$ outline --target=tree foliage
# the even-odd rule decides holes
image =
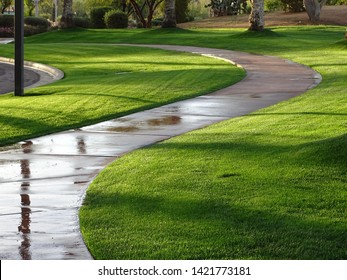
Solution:
[[[130,3],[137,18],[141,24],[143,28],[151,28],[152,26],[152,22],[154,13],[158,7],[164,0],[129,0]]]
[[[1,14],[4,14],[5,10],[12,4],[12,0],[0,0],[0,7],[1,11],[0,9]]]
[[[211,0],[211,2],[207,5],[204,7],[210,7],[212,11],[214,16],[218,16],[235,15],[242,13],[242,12],[245,13],[247,8],[247,1],[245,0]]]
[[[281,0],[282,3],[285,10],[291,12],[295,13],[297,12],[301,12],[305,11],[303,0]]]
[[[32,0],[24,0],[24,3],[28,10],[28,14],[29,16],[33,16],[33,12],[35,8],[35,2]]]

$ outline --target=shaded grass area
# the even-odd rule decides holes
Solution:
[[[245,31],[245,29],[185,29],[154,29],[150,30],[144,29],[113,30],[107,29],[79,29],[64,31],[60,30],[29,37],[25,42],[32,43],[40,43],[44,42],[53,43],[60,43],[62,39],[67,43],[113,43],[164,44],[183,45],[198,46],[236,50],[247,50],[248,52],[272,54],[281,56],[290,54],[299,51],[305,51],[305,48],[313,49],[319,47],[324,47],[336,41],[344,38],[344,28],[335,26],[303,26],[299,27],[274,27],[259,33],[255,32]]]
[[[13,97],[12,94],[0,96],[0,145],[10,144],[23,139],[66,129],[90,124],[128,114],[133,112],[155,107],[175,101],[207,93],[231,84],[241,79],[244,75],[243,71],[228,63],[213,59],[190,54],[130,47],[124,47],[105,45],[67,44],[63,43],[45,44],[32,43],[28,42],[25,47],[26,53],[26,60],[36,61],[54,66],[64,71],[65,75],[64,79],[53,84],[25,91],[25,97]],[[0,46],[1,56],[13,56],[13,45]]]
[[[231,30],[217,31],[215,36],[199,37],[199,30],[192,32],[196,35],[185,39],[177,30],[165,43],[171,43],[176,37],[176,43],[211,46],[215,40],[215,47],[236,49],[282,56],[312,66],[322,74],[324,80],[318,87],[301,96],[243,117],[237,118],[169,140],[148,148],[136,151],[117,160],[99,175],[88,190],[86,199],[80,213],[82,232],[88,246],[96,259],[347,259],[347,163],[347,104],[346,100],[347,66],[341,59],[347,51],[347,42],[342,40],[344,29],[332,27],[297,27],[293,28],[278,28],[259,34]],[[158,43],[158,38],[148,36],[146,43]],[[137,38],[130,41],[146,40]]]

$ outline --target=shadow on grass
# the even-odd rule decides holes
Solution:
[[[16,128],[17,131],[22,131],[18,137],[18,135],[12,136],[13,137],[7,135],[4,139],[1,134],[0,137],[0,146],[1,146],[14,143],[26,137],[31,137],[32,135],[31,133],[27,133],[24,131],[30,131],[33,127],[40,128],[35,132],[40,134],[44,134],[55,129],[56,129],[56,127],[47,123],[48,122],[43,122],[39,120],[35,120],[31,118],[24,118],[11,116],[3,115],[0,114],[0,126],[4,125],[9,126]]]
[[[99,258],[124,259],[130,258],[151,259],[347,259],[347,228],[343,212],[346,207],[345,192],[342,181],[346,179],[347,145],[347,134],[334,138],[293,146],[284,146],[271,144],[203,142],[208,136],[204,134],[193,143],[182,143],[167,141],[149,148],[153,152],[156,148],[165,151],[180,149],[187,158],[202,153],[202,158],[209,154],[217,158],[239,158],[238,154],[250,164],[258,164],[262,175],[249,174],[253,169],[240,169],[238,173],[230,173],[212,179],[209,185],[202,187],[197,176],[195,186],[184,179],[187,174],[183,173],[181,179],[174,179],[167,173],[168,179],[153,189],[149,186],[144,190],[124,190],[115,183],[113,191],[94,191],[87,195],[82,212],[82,225],[89,234],[96,228],[107,233],[104,237],[86,241],[99,248],[101,253],[94,254]],[[282,161],[283,169],[295,167],[289,177],[282,174],[272,174],[270,169],[277,163],[268,165],[264,158],[276,159],[281,158],[283,154],[287,156]],[[334,166],[333,178],[320,177],[329,173],[315,174],[317,170],[327,169]],[[84,222],[95,213],[99,213],[90,227]],[[334,190],[326,186],[324,180],[335,180]],[[103,248],[103,238],[112,240],[112,244],[107,243],[107,248]],[[213,135],[218,139],[223,139],[222,135]],[[194,150],[197,154],[191,154],[189,150]],[[117,223],[109,222],[110,217]],[[220,186],[218,180],[224,180]],[[202,166],[193,165],[198,169]],[[282,181],[275,185],[276,180]],[[170,170],[176,170],[174,165]],[[145,242],[141,236],[146,236]],[[307,169],[301,173],[300,169]]]
[[[204,199],[172,198],[172,197],[129,194],[96,194],[98,203],[90,204],[87,199],[84,215],[90,211],[98,211],[98,207],[104,207],[114,213],[113,219],[119,221],[112,226],[105,221],[109,226],[104,232],[115,232],[119,239],[115,238],[105,251],[114,253],[106,256],[111,259],[127,259],[130,255],[132,259],[277,259],[347,259],[347,253],[343,244],[347,244],[346,226],[342,223],[312,220],[306,218],[299,213],[293,215],[269,210],[260,210],[239,206],[221,199]],[[137,234],[147,236],[147,240],[143,242],[137,239]],[[126,235],[131,241],[125,245],[121,243]],[[97,222],[93,226],[102,230],[103,225]],[[124,218],[120,216],[124,211],[128,212]],[[100,240],[111,237],[106,234]],[[158,249],[155,244],[160,244]]]

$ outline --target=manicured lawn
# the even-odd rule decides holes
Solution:
[[[191,44],[236,49],[286,57],[313,67],[323,75],[323,81],[320,86],[301,96],[260,111],[172,139],[145,149],[133,152],[116,161],[100,174],[90,187],[80,214],[83,235],[93,255],[98,259],[347,259],[347,185],[347,139],[346,106],[347,64],[342,60],[347,50],[347,45],[343,38],[343,28],[327,27],[292,27],[275,29],[261,34],[243,33],[239,30],[210,32],[208,36],[201,36],[205,31],[178,31],[168,35],[164,43]],[[156,35],[163,36],[163,32],[151,32],[146,39],[137,39],[133,36],[120,34],[118,40],[141,41],[159,43]],[[191,37],[185,38],[185,32],[191,32]]]
[[[47,48],[57,48],[64,55],[74,48],[85,48],[84,43],[156,43],[204,46],[239,50],[285,57],[313,67],[323,75],[323,81],[318,87],[301,96],[243,117],[233,119],[129,154],[116,161],[101,173],[91,185],[80,213],[82,233],[93,256],[98,259],[347,259],[347,139],[346,104],[347,66],[344,58],[347,52],[347,42],[344,38],[344,27],[312,27],[280,27],[261,33],[253,33],[242,30],[132,30],[120,31],[100,30],[57,32],[32,37],[27,40],[28,46]],[[35,97],[60,97],[58,92],[49,96],[50,90],[39,92],[37,96],[25,97],[23,101]],[[160,51],[141,50],[144,54],[141,60],[153,53],[164,54]],[[95,121],[116,115],[110,113],[89,119]],[[79,79],[75,79],[65,88],[68,93]],[[65,61],[65,67],[76,67],[76,62]],[[51,63],[43,58],[39,61],[49,63],[59,67],[58,62]],[[132,96],[137,92],[129,91],[124,97]],[[3,100],[16,99],[8,96],[0,100],[0,107]],[[76,72],[71,68],[70,76],[71,80]],[[221,68],[234,69],[224,63]],[[93,103],[103,97],[95,96]],[[102,46],[88,46],[96,50]],[[55,105],[46,105],[53,111]],[[63,81],[55,86],[65,86]],[[126,60],[133,59],[131,53]],[[84,114],[82,123],[88,118]]]
[[[65,78],[53,84],[26,91],[25,97],[15,97],[11,94],[0,97],[0,145],[8,144],[35,136],[93,123],[168,103],[213,91],[231,84],[241,79],[244,75],[243,71],[223,61],[189,54],[139,48],[104,45],[100,46],[94,45],[57,43],[51,44],[44,40],[46,44],[26,43],[26,60],[36,61],[55,66],[65,72]],[[0,45],[1,56],[11,56],[13,52],[13,45]],[[64,36],[60,39],[64,43]]]

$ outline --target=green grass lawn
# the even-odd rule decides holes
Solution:
[[[347,45],[343,38],[343,28],[333,27],[280,27],[260,34],[233,30],[206,31],[202,30],[191,31],[179,30],[174,32],[150,31],[120,33],[116,42],[165,43],[187,44],[248,51],[281,56],[312,66],[324,76],[321,85],[301,96],[260,111],[172,139],[145,149],[133,152],[116,161],[100,174],[90,187],[80,214],[83,235],[94,257],[98,259],[347,259],[347,253],[347,178],[347,136],[347,108],[346,104],[347,66],[343,58],[347,50]],[[73,36],[72,40],[83,41],[83,37]],[[97,36],[98,31],[91,31],[90,36]],[[113,40],[105,37],[103,41]]]
[[[114,162],[99,175],[89,188],[80,215],[82,233],[93,256],[98,259],[347,259],[347,117],[346,93],[347,77],[347,65],[344,58],[347,52],[347,42],[344,38],[344,27],[310,27],[279,27],[260,33],[245,32],[241,30],[132,30],[120,31],[100,30],[55,32],[29,38],[28,45],[42,44],[51,47],[60,42],[74,46],[79,43],[156,43],[203,46],[240,50],[284,57],[311,66],[322,74],[323,80],[319,86],[298,97],[265,109],[193,132],[129,154]]]
[[[25,48],[25,56],[26,60],[41,62],[57,67],[65,72],[65,78],[53,84],[25,91],[25,97],[15,97],[11,94],[0,96],[0,145],[8,144],[31,137],[80,126],[128,114],[132,112],[155,107],[175,101],[207,93],[231,84],[241,79],[245,75],[242,70],[233,66],[229,63],[218,60],[185,53],[170,52],[143,48],[123,47],[117,46],[56,43],[52,44],[43,39],[40,44],[27,42]],[[13,56],[13,45],[0,45],[1,56]],[[60,41],[65,41],[63,36]]]

